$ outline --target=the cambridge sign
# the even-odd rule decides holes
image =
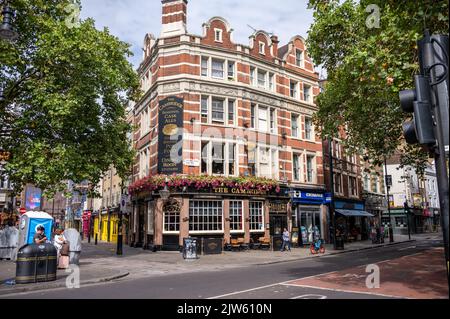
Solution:
[[[158,172],[161,174],[165,174],[169,175],[174,174],[179,174],[183,172],[182,149],[183,121],[183,106],[184,100],[175,96],[171,96],[159,102],[159,113],[158,146]]]

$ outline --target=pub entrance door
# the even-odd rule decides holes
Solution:
[[[284,229],[288,227],[288,223],[287,216],[283,215],[270,215],[270,235],[273,236],[282,236]]]

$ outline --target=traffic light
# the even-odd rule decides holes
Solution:
[[[414,113],[414,119],[412,121],[408,121],[403,124],[404,136],[408,144],[419,144],[429,146],[433,146],[436,142],[434,134],[434,125],[432,115],[430,94],[431,90],[429,79],[428,77],[421,75],[415,75],[415,89],[402,91],[399,94],[401,106],[404,112],[410,113]]]

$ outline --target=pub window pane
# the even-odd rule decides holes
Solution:
[[[294,180],[298,181],[300,178],[300,163],[299,156],[298,154],[294,154],[293,157],[293,166]]]
[[[236,149],[236,145],[234,144],[229,144],[228,165],[229,165],[228,170],[228,174],[231,175],[235,175],[235,167]]]
[[[234,79],[234,73],[235,63],[231,61],[229,61],[228,64],[228,78],[232,79],[233,77]]]
[[[210,60],[206,57],[202,57],[201,64],[201,75],[204,76],[208,76],[208,60]]]
[[[224,154],[225,148],[225,144],[223,143],[213,143],[212,146],[212,173],[215,174],[224,174],[224,158],[225,152]]]
[[[250,201],[249,204],[249,210],[250,226],[249,224],[250,231],[262,231],[264,230],[263,217],[263,206],[262,202],[258,202]]]
[[[312,138],[312,119],[310,118],[305,118],[305,137],[306,139],[311,140]]]
[[[224,121],[224,100],[220,99],[217,99],[213,98],[212,103],[212,119],[213,121],[222,122]]]
[[[292,136],[295,137],[299,137],[299,133],[298,122],[299,116],[297,115],[292,114],[291,118],[291,122]]]
[[[312,183],[313,181],[313,164],[314,156],[307,156],[307,182]]]
[[[252,104],[251,107],[251,128],[255,128],[255,117],[256,109],[256,105]]]
[[[222,231],[222,201],[204,201],[200,200],[198,201],[194,200],[190,202],[190,222],[189,229],[192,231]]]
[[[208,142],[202,141],[201,145],[202,159],[202,164],[201,169],[203,174],[207,174],[208,172]]]
[[[228,119],[230,123],[230,124],[234,124],[235,110],[235,101],[233,100],[229,100],[228,103]]]
[[[164,231],[179,231],[179,225],[180,213],[178,212],[164,212]]]
[[[262,88],[265,88],[266,86],[266,75],[267,73],[261,70],[258,70],[258,86]]]
[[[240,201],[230,201],[230,212],[229,210],[230,218],[230,230],[235,231],[243,231],[243,222],[242,224],[243,217],[242,202]]]
[[[202,96],[201,101],[201,113],[202,121],[205,120],[207,121],[208,117],[208,97],[206,97]]]
[[[224,76],[224,61],[222,60],[212,59],[212,76],[218,78],[223,78]]]
[[[268,130],[268,123],[267,125],[268,119],[268,109],[265,107],[259,107],[258,112],[258,129],[265,132]]]

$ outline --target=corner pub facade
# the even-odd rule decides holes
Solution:
[[[327,210],[323,200],[325,190],[322,161],[322,142],[313,130],[312,117],[317,109],[313,98],[320,93],[318,75],[306,51],[304,38],[295,35],[286,45],[279,47],[278,37],[261,30],[251,35],[249,45],[233,43],[233,30],[223,17],[214,17],[204,24],[202,36],[187,33],[186,27],[188,0],[162,0],[162,31],[159,39],[148,33],[144,38],[143,61],[138,70],[144,94],[133,110],[135,122],[134,145],[138,155],[134,165],[132,183],[129,188],[133,208],[130,221],[129,242],[132,247],[157,250],[179,250],[185,237],[216,238],[227,244],[234,238],[243,238],[245,243],[256,242],[262,237],[280,236],[285,226],[291,231],[300,228],[300,221],[312,214],[324,237]],[[169,198],[161,198],[161,190],[169,190]]]

